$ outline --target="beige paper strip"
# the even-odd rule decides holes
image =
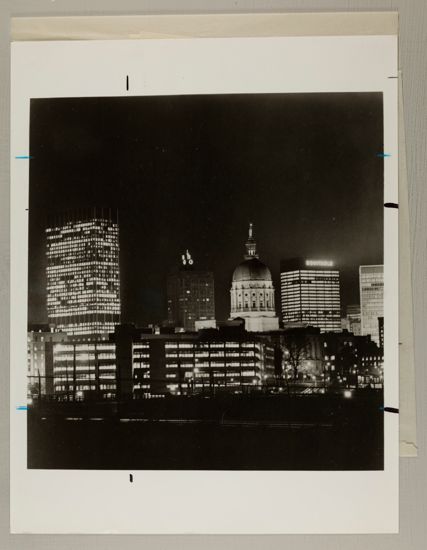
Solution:
[[[322,13],[290,13],[167,15],[103,16],[39,17],[23,17],[11,18],[11,41],[34,40],[73,40],[181,38],[234,37],[308,36],[353,35],[397,35],[398,21],[397,12],[355,12],[351,13],[326,12]]]
[[[400,452],[400,457],[417,457],[416,417],[415,378],[413,328],[413,310],[409,222],[408,187],[406,157],[406,150],[403,109],[403,92],[402,79],[400,74],[399,91],[399,347],[399,369],[400,373],[399,388],[399,400],[400,422],[399,428]]]

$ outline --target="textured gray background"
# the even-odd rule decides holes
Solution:
[[[427,546],[427,460],[426,456],[427,396],[425,361],[427,354],[426,306],[427,260],[426,236],[427,192],[426,188],[427,100],[427,0],[234,0],[19,0],[0,0],[0,282],[0,356],[2,360],[0,372],[0,549],[34,549],[46,550],[79,549],[126,550],[136,548],[163,549],[169,548],[190,550],[195,549],[225,548],[250,550],[254,548],[289,548],[293,550],[322,549],[326,550],[387,549],[421,550]],[[400,66],[403,72],[404,107],[409,187],[409,201],[414,302],[414,325],[419,457],[414,459],[401,459],[400,472],[400,535],[346,536],[76,536],[9,535],[9,415],[8,379],[9,333],[9,75],[9,17],[23,15],[100,15],[157,13],[295,11],[377,11],[398,9],[400,16]],[[40,495],[40,506],[36,513],[43,514],[43,495]],[[115,498],[108,494],[106,487],[106,498]]]

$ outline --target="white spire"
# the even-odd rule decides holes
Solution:
[[[249,228],[248,239],[245,246],[246,246],[246,250],[245,259],[258,258],[258,255],[256,251],[256,244],[255,240],[253,236],[253,223],[249,223]]]

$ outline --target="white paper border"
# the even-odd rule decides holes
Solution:
[[[132,471],[135,481],[131,484],[125,471],[26,470],[26,413],[15,409],[26,401],[26,369],[28,189],[28,161],[15,159],[16,155],[29,155],[29,99],[35,97],[172,95],[178,94],[380,91],[384,93],[384,151],[392,156],[385,158],[385,202],[398,202],[397,79],[388,77],[397,75],[397,36],[308,37],[177,40],[13,43],[12,48],[11,139],[11,527],[13,532],[40,533],[133,533],[184,534],[197,533],[252,534],[275,533],[388,533],[398,531],[398,414],[385,414],[385,470],[378,472],[264,472]],[[385,208],[385,405],[398,408],[398,210]],[[125,91],[126,75],[130,76],[130,92]]]

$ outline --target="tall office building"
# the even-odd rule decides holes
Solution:
[[[181,257],[181,265],[176,271],[168,276],[167,283],[167,299],[168,323],[181,328],[187,331],[195,331],[195,321],[215,321],[215,313],[214,278],[212,271],[200,270],[196,269],[194,265],[194,261],[188,250]]]
[[[119,233],[117,215],[108,209],[92,208],[53,217],[46,230],[47,246],[47,310],[49,322],[69,335],[97,335],[114,331],[114,326],[120,322],[119,240]]]
[[[361,335],[370,335],[372,340],[380,346],[380,326],[379,318],[383,318],[384,314],[384,272],[383,265],[365,265],[359,267],[360,304],[361,306]]]
[[[340,297],[340,284],[339,271],[334,268],[334,262],[327,260],[318,260],[295,258],[281,262],[281,304],[282,318],[285,326],[295,324],[317,327],[323,332],[330,331],[341,332]]]

